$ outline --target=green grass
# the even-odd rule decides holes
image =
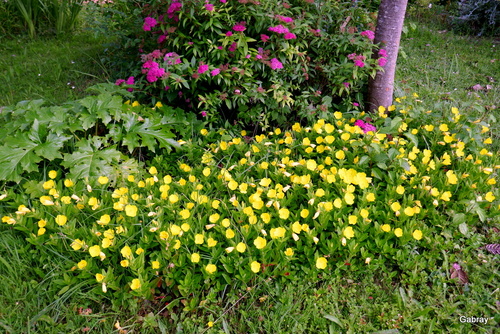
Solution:
[[[0,95],[0,106],[11,105],[23,100],[34,99],[43,99],[52,104],[58,104],[85,96],[85,89],[90,85],[101,82],[106,82],[111,76],[110,69],[105,67],[101,59],[104,57],[107,41],[103,38],[95,38],[87,34],[78,34],[70,38],[61,39],[47,38],[30,41],[25,37],[9,40],[3,40],[0,49]]]
[[[116,330],[115,323],[131,333],[369,333],[380,331],[384,333],[493,333],[498,331],[500,302],[498,257],[476,249],[453,250],[449,252],[462,252],[461,259],[472,283],[464,287],[450,280],[449,272],[443,268],[434,268],[431,276],[422,276],[419,269],[426,264],[414,264],[413,271],[393,276],[379,269],[370,270],[365,276],[326,277],[318,283],[291,281],[287,284],[272,281],[259,281],[249,290],[229,291],[199,305],[194,312],[182,312],[183,300],[178,300],[166,305],[157,300],[152,304],[133,300],[127,309],[113,310],[104,303],[88,300],[84,285],[64,291],[64,279],[56,269],[62,265],[62,260],[38,253],[12,230],[3,230],[0,234],[0,332],[11,333],[80,333],[87,328],[93,333],[110,333]],[[431,110],[456,106],[487,118],[493,115],[498,119],[498,103],[500,99],[498,41],[458,36],[450,32],[435,33],[442,28],[421,25],[403,37],[402,48],[405,56],[400,56],[396,82],[396,95],[403,96],[416,92]],[[0,106],[17,103],[22,100],[43,98],[54,104],[85,96],[84,89],[91,84],[108,80],[110,69],[105,68],[100,60],[104,51],[103,40],[78,34],[70,40],[47,39],[30,42],[24,39],[2,41],[0,49]],[[460,324],[460,315],[494,317],[488,325]],[[477,92],[468,88],[476,84],[493,86],[490,90]],[[499,233],[485,227],[493,240],[500,240]],[[498,138],[499,123],[493,125],[492,134]],[[447,253],[443,253],[443,262],[448,263]],[[45,257],[45,262],[36,261],[40,255]],[[215,322],[213,328],[206,327],[209,321]],[[89,308],[93,310],[88,315],[81,312]]]

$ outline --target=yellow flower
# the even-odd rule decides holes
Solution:
[[[42,187],[46,190],[53,188],[54,188],[55,184],[55,183],[52,179],[50,180],[49,180],[43,183]]]
[[[288,219],[290,213],[288,209],[284,208],[280,209],[279,208],[278,214],[279,212],[279,217],[282,219]]]
[[[231,229],[227,229],[225,233],[227,239],[231,239],[234,238],[235,234],[235,232]]]
[[[439,127],[439,130],[444,132],[449,131],[448,125],[444,123],[445,124],[441,124]]]
[[[100,246],[98,245],[94,245],[89,248],[89,252],[92,257],[96,257],[100,255],[101,251]]]
[[[74,250],[78,250],[82,248],[85,244],[85,242],[79,239],[75,239],[71,244],[71,246]]]
[[[354,201],[355,196],[351,193],[346,193],[344,197],[344,199],[346,202],[346,204],[351,205],[355,202]]]
[[[121,253],[123,257],[128,258],[130,258],[132,254],[131,248],[127,245],[123,247],[120,252]]]
[[[395,202],[391,204],[391,209],[396,212],[400,210],[401,208],[401,206],[399,202]]]
[[[434,125],[425,125],[424,128],[426,131],[430,132],[434,130]]]
[[[340,150],[335,153],[335,157],[339,160],[341,160],[345,159],[345,155],[344,151]]]
[[[158,261],[152,261],[152,269],[159,269],[160,267],[160,262]]]
[[[182,219],[188,219],[190,216],[190,211],[186,209],[184,209],[180,211],[179,214],[180,215]]]
[[[245,252],[247,245],[241,242],[237,244],[236,249],[237,251],[241,253]]]
[[[103,248],[108,248],[112,245],[113,241],[112,239],[106,237],[106,238],[103,239],[101,244]]]
[[[367,218],[369,215],[369,211],[365,209],[361,209],[360,212],[360,216],[363,218]]]
[[[381,229],[385,232],[390,232],[391,228],[389,224],[383,224],[381,227]]]
[[[139,248],[136,250],[136,254],[139,255],[143,253],[144,251],[144,249],[143,248]]]
[[[168,198],[171,204],[172,203],[176,203],[179,199],[179,197],[175,194],[173,194],[168,197]]]
[[[67,217],[64,215],[57,215],[55,219],[55,222],[60,226],[64,226],[67,222]]]
[[[138,208],[134,205],[126,205],[125,208],[125,212],[127,216],[131,217],[135,217],[137,214]]]
[[[204,240],[204,236],[201,234],[196,234],[195,237],[194,242],[195,240],[195,244],[203,244]]]
[[[449,201],[451,197],[451,192],[449,191],[447,191],[443,193],[440,198],[441,199],[445,201]]]
[[[348,221],[350,225],[351,224],[353,225],[357,223],[357,218],[358,220],[357,216],[351,215],[348,217]]]
[[[151,168],[150,166],[149,172],[151,175],[155,175],[159,173],[158,172],[156,168],[157,167],[152,166]]]
[[[87,265],[88,264],[87,261],[83,260],[79,261],[81,262],[78,262],[77,266],[80,270],[84,269]]]
[[[209,133],[207,129],[201,129],[200,132],[203,136],[205,136]]]
[[[185,223],[181,225],[181,229],[185,232],[189,231],[190,229],[190,225],[186,223]]]
[[[219,200],[213,200],[211,204],[212,208],[217,209],[219,208],[220,202]]]
[[[182,230],[180,226],[173,224],[170,228],[171,233],[174,235],[178,235],[180,234]]]
[[[303,218],[307,218],[309,214],[309,210],[305,209],[303,209],[302,211],[301,209],[300,216]]]
[[[132,290],[136,290],[140,288],[141,287],[141,283],[139,279],[133,279],[131,283],[131,286],[130,286]]]
[[[449,184],[457,184],[458,180],[458,178],[454,172],[453,170],[450,170],[446,172],[446,176]]]
[[[97,282],[102,282],[104,280],[105,276],[101,274],[100,275],[99,273],[95,275]]]
[[[207,239],[207,243],[208,247],[212,247],[216,246],[218,242],[214,239],[210,237],[210,238]]]
[[[50,179],[55,179],[57,176],[57,171],[53,170],[49,171],[48,175]]]
[[[100,217],[100,218],[97,222],[98,224],[102,226],[106,225],[110,222],[111,218],[110,215],[106,214],[105,214]]]
[[[205,268],[206,271],[210,274],[212,274],[217,271],[217,269],[216,265],[212,264],[208,264]]]
[[[485,194],[485,200],[489,202],[493,202],[491,201],[495,200],[496,197],[494,196],[492,192],[489,192]]]
[[[200,261],[200,257],[199,253],[192,253],[190,258],[191,260],[191,262],[196,263],[198,263]]]
[[[354,231],[352,227],[350,226],[349,226],[345,228],[343,232],[344,237],[348,238],[346,239],[352,239],[350,238],[354,237]]]
[[[423,235],[421,231],[417,229],[418,230],[414,230],[414,232],[412,234],[413,238],[417,240],[421,240],[423,236]]]
[[[222,226],[227,228],[228,227],[230,226],[230,220],[226,218],[222,220],[221,223]]]
[[[404,194],[405,190],[403,186],[401,185],[399,185],[398,187],[397,185],[396,192],[401,195]]]
[[[294,252],[292,248],[287,248],[284,252],[286,256],[293,256]]]
[[[413,216],[415,213],[415,209],[410,207],[406,207],[404,210],[404,213],[408,216]]]
[[[38,236],[40,236],[44,234],[45,234],[46,230],[45,228],[39,228],[38,232],[37,233]]]
[[[259,272],[261,268],[261,264],[259,262],[255,261],[254,261],[250,264],[252,272],[257,273]]]
[[[319,269],[325,269],[327,266],[327,259],[323,257],[319,257],[316,261],[316,267]]]
[[[120,265],[123,267],[128,267],[129,265],[129,260],[122,260],[121,262],[120,260]]]
[[[265,247],[267,244],[267,240],[261,237],[257,237],[254,241],[254,245],[255,245],[257,249],[261,249]]]
[[[270,235],[272,239],[274,239],[284,237],[285,233],[286,233],[286,229],[282,227],[277,227],[279,228],[272,228],[270,231]]]
[[[400,228],[396,228],[394,231],[394,233],[396,236],[397,237],[401,237],[403,234],[403,230]]]
[[[100,176],[97,181],[98,181],[99,184],[103,185],[108,183],[109,181],[108,177],[104,176]]]

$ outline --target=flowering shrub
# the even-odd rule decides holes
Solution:
[[[396,116],[388,118],[383,108],[376,119],[367,119],[364,114],[344,114],[337,111],[330,120],[320,119],[308,128],[295,123],[290,130],[277,129],[250,139],[244,131],[234,137],[224,130],[216,131],[200,130],[204,145],[198,146],[199,139],[178,142],[192,151],[204,152],[175,162],[158,161],[143,174],[130,175],[112,184],[106,175],[75,182],[55,170],[49,171],[48,178],[27,187],[26,195],[5,189],[0,196],[4,214],[1,227],[10,226],[25,233],[28,241],[39,247],[50,247],[68,259],[68,274],[80,280],[89,280],[97,293],[109,294],[115,290],[115,298],[131,294],[148,298],[165,292],[185,296],[196,291],[212,289],[219,291],[235,280],[249,285],[258,277],[284,280],[316,277],[325,271],[337,273],[375,268],[398,272],[438,266],[437,259],[445,251],[452,262],[461,255],[453,247],[458,243],[478,247],[481,224],[498,224],[500,215],[497,184],[498,156],[488,150],[492,138],[482,138],[489,130],[486,123],[470,120],[454,108],[440,116],[423,112],[406,101],[390,108]]]
[[[385,64],[383,56],[372,58],[373,19],[363,7],[351,4],[330,1],[319,4],[312,1],[292,1],[285,3],[276,0],[262,1],[155,1],[152,6],[145,7],[145,16],[142,28],[146,34],[141,48],[141,73],[135,73],[137,88],[155,101],[168,101],[208,117],[211,122],[225,116],[233,120],[238,119],[247,123],[259,123],[265,126],[270,121],[284,122],[292,117],[309,117],[313,120],[323,116],[331,104],[345,104],[343,109],[349,109],[353,100],[358,100],[369,75],[373,75]]]

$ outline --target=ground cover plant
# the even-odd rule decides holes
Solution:
[[[0,115],[6,138],[1,141],[0,226],[0,304],[8,306],[0,312],[0,328],[8,333],[40,332],[243,333],[249,332],[390,333],[469,332],[494,333],[499,325],[498,259],[499,243],[498,156],[495,97],[498,92],[495,81],[489,90],[467,90],[466,83],[481,80],[478,72],[494,75],[494,40],[484,39],[478,43],[477,71],[471,71],[460,55],[468,53],[471,40],[450,34],[432,34],[428,28],[417,23],[407,27],[397,82],[397,100],[388,112],[366,115],[353,105],[341,112],[333,108],[300,122],[254,133],[223,122],[207,124],[166,103],[141,104],[132,97],[138,87],[123,81],[123,88],[110,84],[93,87],[84,98],[66,103],[24,102],[4,108]],[[460,323],[460,316],[485,316],[487,324]],[[433,45],[447,45],[440,58],[436,49],[427,52],[426,39]],[[434,80],[440,71],[448,75],[447,80]],[[411,72],[415,80],[408,80],[408,66],[418,69]],[[13,164],[11,157],[19,157],[21,164]]]

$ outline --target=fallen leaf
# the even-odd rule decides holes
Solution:
[[[469,282],[468,275],[463,271],[461,267],[458,263],[454,263],[452,266],[452,268],[450,270],[451,275],[451,279],[458,279],[458,282],[461,284],[468,284]]]

